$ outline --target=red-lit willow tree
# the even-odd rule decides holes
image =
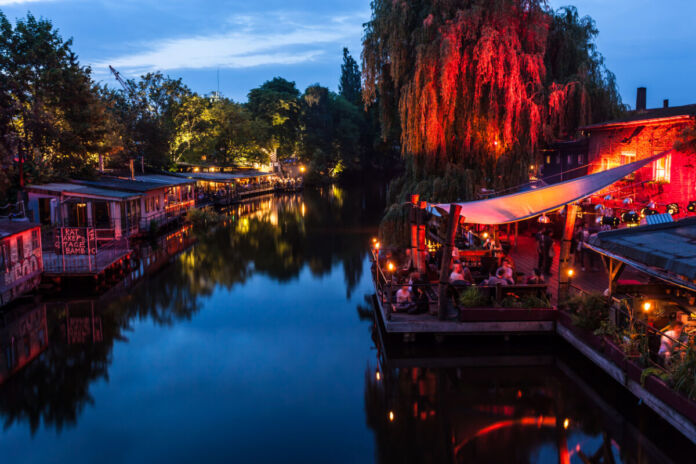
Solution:
[[[597,31],[591,18],[580,18],[572,6],[553,13],[542,0],[372,0],[373,16],[365,28],[363,55],[364,98],[367,104],[378,103],[383,137],[399,137],[402,153],[407,159],[407,173],[391,185],[392,201],[401,201],[409,193],[419,193],[427,199],[447,201],[472,198],[477,187],[504,188],[524,182],[528,177],[530,165],[536,163],[540,149],[551,139],[571,136],[578,126],[618,115],[623,109],[612,74],[606,70],[593,42]]]

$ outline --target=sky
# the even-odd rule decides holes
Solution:
[[[0,8],[11,21],[28,13],[51,20],[65,38],[73,37],[75,50],[83,64],[91,65],[96,80],[116,85],[108,70],[110,64],[127,77],[135,77],[145,72],[159,70],[173,77],[181,77],[188,86],[202,94],[219,89],[226,96],[244,102],[249,90],[276,76],[295,81],[301,91],[315,82],[337,90],[344,45],[360,61],[362,26],[370,17],[369,0],[85,0],[0,0]],[[623,101],[634,107],[637,86],[648,87],[648,107],[659,107],[667,97],[673,106],[696,103],[696,22],[696,0],[576,0],[574,4],[581,14],[593,17],[600,32],[597,43],[609,69],[615,73]],[[567,5],[568,1],[548,0],[551,7]]]

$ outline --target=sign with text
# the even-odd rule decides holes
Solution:
[[[55,245],[56,253],[67,255],[81,255],[96,254],[95,239],[95,233],[94,229],[82,228],[60,228],[60,235],[56,241]]]

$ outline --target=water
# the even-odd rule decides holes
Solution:
[[[571,462],[581,462],[576,446],[589,457],[603,446],[617,462],[668,462],[684,450],[682,441],[606,379],[579,389],[577,381],[587,369],[535,351],[529,356],[507,357],[500,367],[501,356],[475,357],[467,347],[440,348],[450,356],[389,349],[380,344],[365,296],[372,292],[366,248],[382,213],[385,193],[379,189],[329,187],[296,195],[263,199],[231,211],[229,223],[203,235],[191,247],[192,230],[173,234],[160,246],[143,245],[147,257],[124,283],[103,296],[53,300],[4,312],[0,338],[6,364],[0,364],[0,421],[0,455],[10,462],[400,462],[559,462],[559,444],[566,444]],[[665,449],[653,444],[666,434],[679,444]],[[571,418],[567,430],[562,427],[564,418]]]

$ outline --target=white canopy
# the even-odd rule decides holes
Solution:
[[[461,214],[467,223],[491,225],[512,223],[524,220],[559,209],[567,204],[571,204],[594,194],[639,169],[671,152],[669,149],[654,156],[611,169],[545,187],[484,200],[458,203],[462,207]],[[429,209],[434,212],[434,208],[449,214],[450,204],[431,204]]]

